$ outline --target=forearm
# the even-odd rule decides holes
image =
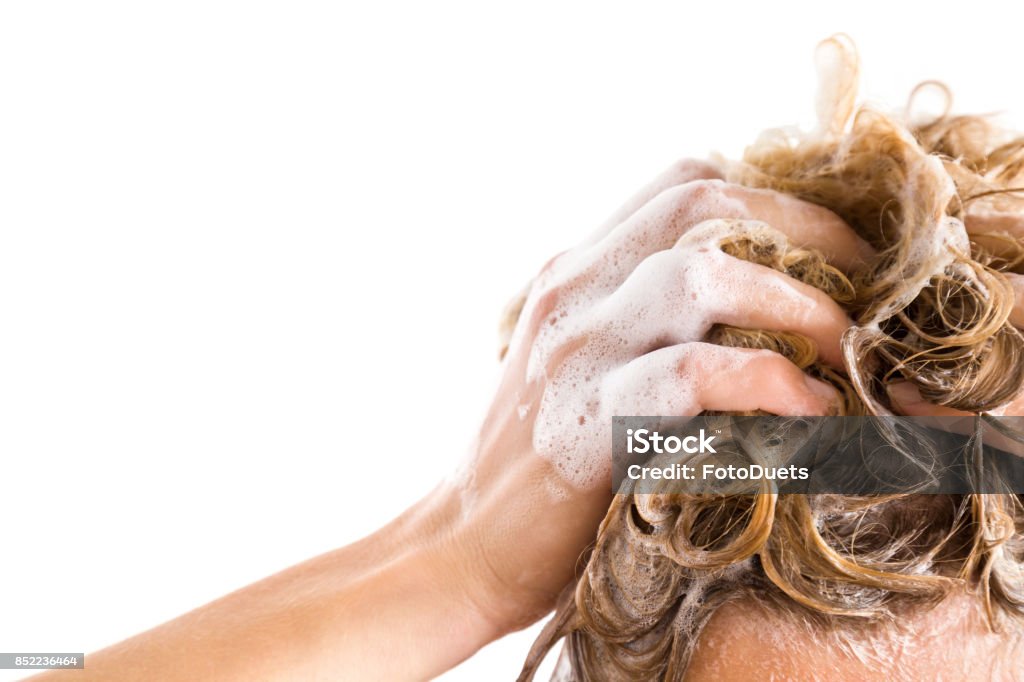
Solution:
[[[86,671],[51,672],[36,678],[38,682],[64,680],[113,682],[144,679],[175,681],[329,680],[420,679],[436,675],[467,657],[503,632],[493,619],[482,614],[477,599],[478,580],[465,573],[473,563],[464,556],[466,546],[456,510],[444,500],[449,496],[439,491],[408,510],[402,517],[364,540],[313,559],[240,590],[124,642],[87,657]]]

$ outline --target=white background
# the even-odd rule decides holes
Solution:
[[[954,89],[960,111],[1021,111],[1019,18],[980,3],[750,3],[535,4],[334,2],[7,2],[0,11],[0,651],[90,651],[131,635],[293,563],[352,541],[384,523],[433,486],[463,455],[496,380],[495,325],[502,305],[550,255],[582,237],[637,187],[674,159],[716,149],[735,156],[764,127],[812,120],[813,47],[839,29],[852,34],[862,53],[867,97],[899,108],[918,80],[941,77]],[[450,674],[446,680],[513,679],[537,627],[496,643]],[[368,463],[386,458],[404,465],[405,475],[386,490],[362,484]],[[402,444],[381,448],[380,434],[396,434]]]

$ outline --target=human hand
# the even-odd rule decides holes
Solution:
[[[468,577],[479,608],[505,631],[528,624],[545,613],[570,577],[610,502],[611,426],[612,415],[695,415],[706,410],[737,411],[761,410],[782,415],[825,415],[835,410],[839,399],[833,387],[807,376],[781,355],[768,351],[715,346],[702,341],[714,324],[799,333],[815,342],[823,361],[841,367],[840,337],[852,322],[826,294],[767,267],[732,258],[717,247],[722,239],[759,221],[783,233],[792,245],[817,249],[839,269],[852,270],[872,251],[842,220],[826,209],[778,193],[726,184],[705,164],[684,161],[654,182],[591,239],[550,261],[532,284],[510,345],[503,380],[481,430],[474,457],[465,472],[442,492],[460,505],[463,530],[481,570]]]

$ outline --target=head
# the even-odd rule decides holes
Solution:
[[[708,340],[724,345],[772,349],[841,391],[843,414],[893,415],[900,412],[888,389],[908,381],[931,403],[977,413],[994,411],[1017,396],[1024,381],[1024,337],[1010,321],[1015,296],[1009,277],[1024,264],[1024,194],[1024,139],[1007,134],[982,117],[943,114],[925,121],[914,119],[912,101],[900,117],[856,105],[857,57],[848,42],[834,37],[820,46],[823,75],[819,128],[808,136],[769,130],[737,161],[718,160],[729,181],[790,194],[835,211],[877,250],[877,257],[850,277],[835,269],[816,252],[794,247],[769,227],[725,236],[719,246],[734,256],[769,266],[822,290],[844,307],[856,324],[843,339],[845,372],[820,364],[813,343],[797,335],[718,326]],[[1018,495],[896,495],[871,497],[835,495],[690,495],[686,494],[616,494],[577,580],[527,661],[523,677],[529,679],[543,652],[563,637],[573,680],[682,679],[701,633],[715,612],[728,603],[746,598],[820,627],[840,628],[896,619],[908,609],[927,608],[957,589],[975,593],[984,601],[992,628],[1024,616],[1024,515]]]

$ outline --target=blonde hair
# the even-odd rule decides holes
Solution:
[[[1024,206],[1016,193],[1024,168],[1024,138],[1011,138],[982,117],[942,115],[925,122],[912,122],[911,105],[901,118],[854,104],[858,66],[853,46],[841,36],[821,44],[819,57],[829,64],[819,106],[820,129],[805,137],[771,130],[747,150],[741,162],[722,162],[728,181],[783,192],[833,210],[877,249],[878,257],[849,279],[812,250],[793,248],[774,230],[725,240],[720,247],[734,256],[767,265],[827,292],[856,322],[842,340],[845,374],[819,364],[814,344],[799,335],[716,326],[708,339],[719,344],[772,349],[841,390],[844,414],[894,414],[885,388],[895,381],[910,381],[929,402],[973,412],[989,412],[1016,398],[1024,380],[1024,337],[1009,321],[1015,295],[1006,275],[1024,263],[1021,237],[999,227],[1024,221]],[[628,494],[614,497],[580,577],[531,651],[520,679],[529,680],[549,647],[564,636],[573,680],[682,679],[702,628],[722,604],[747,596],[828,625],[892,619],[904,605],[937,603],[955,587],[966,587],[984,598],[991,625],[1024,614],[1024,513],[1019,495],[763,495]],[[976,216],[985,230],[968,238],[964,223]]]

